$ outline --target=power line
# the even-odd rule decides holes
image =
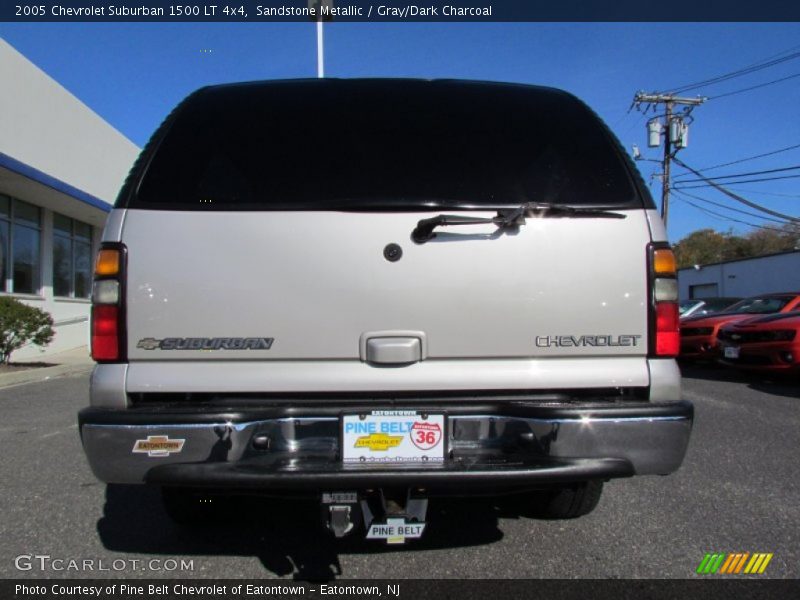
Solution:
[[[796,144],[791,146],[768,152],[744,158],[725,163],[699,169],[702,172],[741,163],[760,158],[780,153],[794,149],[800,148],[800,144]]]
[[[778,180],[793,179],[800,178],[800,175],[789,175],[785,176],[750,179],[745,179],[732,182],[737,184],[744,183],[761,182]],[[715,183],[698,183],[693,185],[680,187],[679,189],[689,189],[701,187],[709,187],[707,186],[720,187]]]
[[[788,221],[783,220],[761,215],[729,206],[686,192],[677,190],[676,192],[702,202],[706,203],[731,211],[761,219],[783,224],[788,224]]]
[[[677,198],[680,200],[707,214],[722,220],[746,225],[750,227],[778,232],[781,233],[785,233],[785,230],[763,225],[758,225],[723,215],[719,213],[704,208],[685,198]]]
[[[793,166],[783,167],[774,169],[741,173],[740,174],[722,175],[716,176],[714,180],[737,178],[755,175],[769,174],[771,173],[791,171],[800,169],[800,165],[795,165]],[[706,178],[702,179],[683,179],[675,182],[675,183],[702,181]]]
[[[800,49],[800,45],[796,45],[785,50],[769,56],[763,58],[758,61],[746,66],[753,66],[761,62],[773,59],[773,58],[777,58],[790,53],[796,50]]]
[[[728,189],[736,189],[736,190],[750,193],[766,195],[778,197],[791,198],[800,198],[800,194],[790,194],[757,190],[746,188],[742,188],[737,185],[728,185]]]
[[[719,83],[756,72],[800,57],[800,52],[795,52],[787,56],[759,63],[721,75],[680,87],[671,91],[674,94],[684,93],[687,91]]]
[[[753,90],[761,88],[795,78],[800,77],[800,73],[796,73],[791,75],[781,78],[764,83],[721,94],[709,97],[708,100],[713,100],[722,98]]]
[[[800,223],[800,218],[795,217],[778,212],[765,207],[744,198],[728,190],[721,185],[710,179],[704,176],[699,172],[685,164],[684,162],[674,157],[673,160],[684,168],[694,173],[721,192],[726,195],[750,207],[774,216],[789,220],[794,223]]]

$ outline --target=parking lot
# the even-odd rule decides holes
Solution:
[[[691,577],[706,552],[767,552],[775,554],[763,577],[800,577],[800,510],[797,459],[800,446],[800,383],[769,381],[708,367],[685,368],[684,397],[695,403],[696,421],[688,456],[681,470],[670,477],[647,477],[609,482],[596,512],[574,521],[543,521],[526,517],[526,506],[517,500],[438,500],[428,512],[429,530],[422,540],[400,548],[354,538],[336,541],[319,528],[316,505],[256,502],[246,504],[236,520],[193,532],[174,526],[163,513],[157,491],[141,487],[105,486],[96,481],[87,467],[78,438],[75,413],[88,401],[88,375],[69,376],[0,390],[4,418],[0,426],[3,492],[0,496],[0,574],[4,577],[291,577],[394,578]],[[68,561],[92,561],[92,569],[70,570]],[[17,560],[20,555],[48,555],[48,560]]]

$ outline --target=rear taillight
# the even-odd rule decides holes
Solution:
[[[92,297],[91,334],[91,344],[92,358],[98,362],[123,362],[125,358],[124,278],[126,258],[126,251],[124,245],[117,243],[103,243],[96,261]]]
[[[666,357],[674,357],[678,355],[680,346],[678,297],[678,288],[676,274],[676,263],[674,255],[668,244],[664,243],[654,243],[649,246],[649,279],[651,299],[650,314],[650,343],[649,352],[651,356]]]

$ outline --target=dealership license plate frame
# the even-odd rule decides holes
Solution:
[[[739,358],[740,354],[740,347],[736,346],[724,346],[723,352],[724,358],[729,359],[735,360]]]
[[[339,456],[343,466],[380,466],[393,468],[413,466],[440,465],[444,463],[448,454],[448,415],[443,411],[428,411],[409,409],[383,408],[340,413],[339,426]],[[352,443],[358,438],[382,433],[380,422],[398,422],[402,419],[413,420],[414,424],[423,423],[429,426],[439,426],[439,441],[429,449],[421,449],[411,442],[411,438],[402,440],[397,446],[385,450],[386,454],[369,456],[363,452],[359,453]],[[346,425],[351,422],[368,423],[376,423],[374,432],[346,432]],[[388,432],[387,436],[400,436],[407,437],[411,432]],[[366,447],[366,452],[382,452]]]

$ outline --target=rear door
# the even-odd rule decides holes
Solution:
[[[133,360],[174,360],[191,358],[288,360],[359,359],[361,334],[398,331],[423,333],[427,358],[468,358],[645,355],[647,294],[645,247],[648,241],[643,211],[629,211],[626,219],[532,219],[515,234],[491,235],[498,230],[493,225],[462,227],[440,233],[430,242],[419,246],[409,240],[410,233],[425,213],[268,212],[198,213],[130,210],[126,218],[123,237],[129,248],[128,285],[129,357]],[[150,338],[262,338],[275,339],[269,348],[234,352],[223,349],[153,351],[139,341]],[[397,242],[404,254],[394,263],[384,258],[384,247]]]
[[[419,339],[424,360],[525,360],[604,357],[636,359],[645,370],[648,304],[646,250],[650,238],[642,198],[611,136],[587,108],[563,92],[522,86],[440,82],[330,81],[259,84],[213,88],[189,100],[154,138],[120,198],[121,240],[128,246],[127,295],[128,356],[131,362],[242,361],[283,364],[307,361],[364,361],[364,339],[387,337]],[[439,214],[490,217],[528,201],[611,211],[625,218],[530,216],[516,231],[485,224],[436,229],[436,237],[423,245],[412,242],[411,233],[418,221]],[[389,261],[385,252],[389,244],[400,246],[401,258]],[[153,345],[168,338],[170,347]]]

